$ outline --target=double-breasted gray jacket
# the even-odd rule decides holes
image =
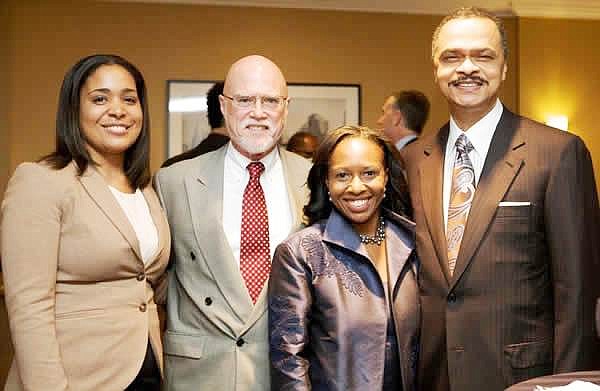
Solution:
[[[217,150],[160,170],[155,179],[156,188],[167,214],[173,239],[172,267],[169,272],[167,302],[167,327],[164,338],[166,389],[170,391],[268,391],[270,382],[268,348],[266,289],[262,290],[256,304],[252,303],[222,226],[224,160],[228,145]],[[294,230],[301,224],[301,211],[307,195],[305,183],[310,164],[308,160],[280,148],[280,157],[285,177],[290,206],[294,217]]]

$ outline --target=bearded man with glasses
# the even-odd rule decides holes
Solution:
[[[227,75],[223,93],[219,98],[230,142],[217,150],[160,170],[155,179],[156,188],[168,216],[173,242],[167,304],[167,326],[165,342],[166,389],[171,390],[270,390],[269,355],[266,303],[266,287],[272,256],[276,246],[301,225],[302,208],[307,198],[306,180],[310,166],[308,161],[277,146],[283,131],[288,110],[287,84],[279,68],[266,57],[252,55],[239,60],[232,65]]]

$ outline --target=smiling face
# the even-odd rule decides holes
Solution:
[[[88,150],[92,159],[100,164],[107,159],[117,157],[122,159],[127,149],[135,143],[141,131],[143,119],[142,110],[138,96],[134,79],[128,71],[119,65],[102,65],[90,75],[80,90],[80,128]]]
[[[230,99],[220,96],[220,103],[231,142],[240,153],[252,160],[258,160],[270,152],[274,148],[282,134],[288,110],[286,101],[279,109],[267,110],[259,100],[249,108],[241,108],[235,105]],[[224,89],[224,95],[231,97],[239,96],[258,97],[287,97],[287,86],[284,78],[278,67],[268,59],[260,56],[250,56],[237,61],[231,68],[227,76]]]
[[[495,104],[501,84],[505,80],[507,68],[502,47],[501,35],[496,25],[492,20],[481,17],[454,18],[442,26],[435,44],[434,61],[434,75],[441,91],[448,101],[453,116],[465,112],[477,113],[479,118],[483,117]]]
[[[388,178],[384,162],[384,150],[375,142],[363,137],[350,137],[345,138],[337,144],[329,159],[329,166],[327,178],[327,186],[332,202],[338,211],[349,220],[358,233],[374,235],[380,214],[380,206],[383,199]]]

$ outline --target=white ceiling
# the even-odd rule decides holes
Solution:
[[[229,6],[244,6],[290,8],[320,9],[371,12],[384,12],[418,14],[446,14],[451,10],[466,5],[474,5],[492,10],[502,14],[511,14],[523,17],[539,17],[589,19],[600,19],[600,0],[476,0],[474,4],[459,0],[111,0],[115,1],[153,2],[166,3],[197,4]]]

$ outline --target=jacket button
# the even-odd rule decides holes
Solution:
[[[145,279],[145,273],[142,272],[140,273],[136,276],[136,278],[139,282],[140,281],[144,281]]]
[[[140,307],[138,307],[140,312],[146,312],[147,307],[146,303],[143,303],[138,306]]]
[[[192,252],[190,252],[190,256],[192,260],[195,260],[196,258],[195,254]]]
[[[455,293],[453,292],[449,294],[447,300],[450,303],[455,303],[457,299],[457,297]]]
[[[213,301],[211,297],[206,297],[205,299],[205,303],[208,307],[209,306],[211,305]]]
[[[242,338],[241,338],[237,340],[236,344],[238,347],[242,347],[245,343],[244,339]]]

